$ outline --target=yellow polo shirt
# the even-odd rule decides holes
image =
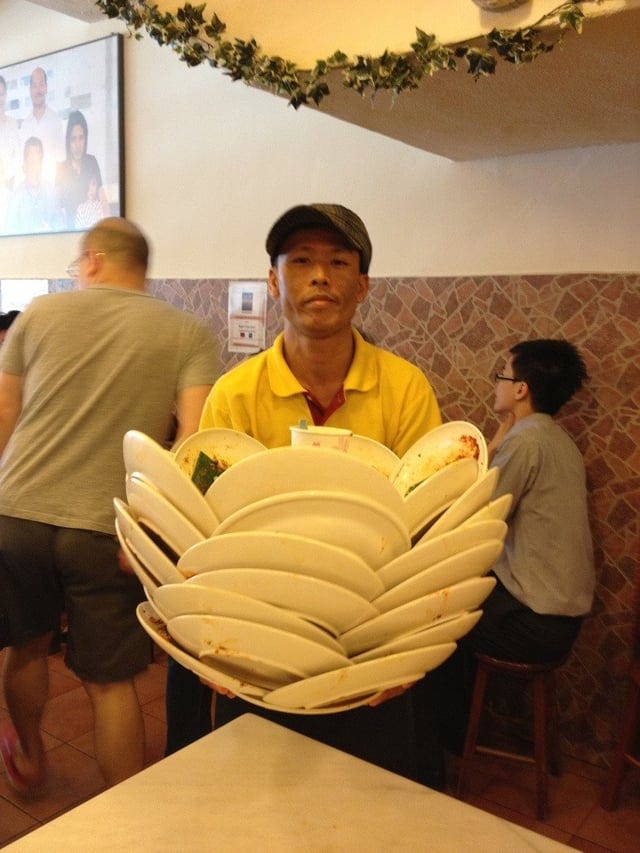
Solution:
[[[326,425],[346,428],[380,442],[400,456],[420,437],[441,423],[439,406],[428,380],[416,366],[388,351],[366,342],[357,330],[353,329],[355,344],[354,358],[344,382],[345,402],[325,421]],[[215,427],[231,428],[249,434],[269,448],[290,445],[290,426],[296,425],[300,419],[312,420],[304,389],[288,367],[283,354],[283,336],[282,332],[270,348],[248,359],[219,378],[208,396],[201,416],[200,429]]]

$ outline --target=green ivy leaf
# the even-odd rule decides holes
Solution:
[[[378,90],[389,90],[395,98],[400,92],[417,88],[423,76],[444,70],[457,70],[459,60],[464,60],[469,73],[477,80],[495,73],[498,60],[519,64],[532,62],[539,56],[550,51],[568,28],[580,34],[585,16],[580,5],[601,0],[568,0],[545,14],[532,26],[514,30],[491,30],[484,38],[484,47],[477,46],[480,39],[448,46],[440,44],[436,36],[416,27],[416,38],[406,53],[385,51],[378,57],[359,55],[352,59],[339,49],[325,59],[319,59],[310,71],[301,71],[292,63],[282,58],[263,55],[255,39],[224,40],[226,25],[214,11],[207,22],[204,17],[207,3],[196,5],[187,2],[173,13],[163,13],[149,0],[95,0],[97,6],[110,18],[117,18],[126,23],[129,34],[138,39],[143,38],[139,31],[145,29],[152,39],[162,45],[169,45],[189,67],[205,63],[220,69],[234,81],[240,80],[265,86],[277,94],[286,96],[294,110],[311,101],[317,105],[331,93],[325,77],[334,69],[341,69],[343,85],[364,96],[368,92],[373,99]],[[542,41],[538,27],[557,18],[561,32],[554,42]]]

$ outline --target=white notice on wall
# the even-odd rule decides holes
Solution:
[[[238,352],[255,353],[265,348],[266,336],[267,285],[264,281],[241,281],[229,283],[228,306],[228,325],[229,331],[228,348],[229,352]]]

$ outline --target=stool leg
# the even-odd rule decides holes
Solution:
[[[460,768],[456,795],[462,797],[465,785],[469,763],[475,751],[488,673],[487,669],[484,664],[479,663],[476,674],[469,718]]]
[[[548,721],[550,742],[549,761],[549,772],[555,776],[559,776],[561,769],[561,758],[559,740],[558,717],[558,706],[556,688],[555,672],[551,671],[546,675],[545,683],[546,687],[546,697],[548,713]]]
[[[621,733],[616,749],[610,775],[603,794],[601,803],[604,810],[614,810],[617,806],[620,789],[627,761],[627,755],[630,751],[636,731],[636,727],[640,718],[640,684],[631,688],[628,702],[623,721]]]
[[[548,707],[547,698],[547,690],[544,673],[536,673],[533,681],[534,701],[534,742],[537,797],[537,816],[539,820],[545,820],[547,807],[548,739],[549,723],[547,712]]]

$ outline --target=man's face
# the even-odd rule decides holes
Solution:
[[[73,160],[80,160],[84,157],[86,143],[84,130],[81,125],[76,125],[72,127],[69,140],[71,155]]]
[[[498,414],[504,414],[513,410],[513,407],[516,401],[516,395],[522,383],[508,380],[515,378],[512,355],[508,355],[501,368],[498,372],[500,376],[505,377],[496,379],[495,386],[494,412]]]
[[[45,75],[43,70],[37,67],[31,75],[30,84],[30,93],[32,104],[34,109],[38,109],[45,106],[47,91],[47,85]]]
[[[270,294],[281,302],[285,319],[299,332],[308,336],[322,338],[350,326],[358,304],[367,295],[369,284],[368,276],[360,272],[360,254],[347,245],[338,233],[330,229],[312,228],[295,232],[284,242],[275,267],[271,268],[269,275]]]
[[[42,173],[42,162],[43,158],[41,149],[35,145],[30,145],[25,149],[24,164],[24,168],[25,178],[28,185],[35,188],[40,185]]]

